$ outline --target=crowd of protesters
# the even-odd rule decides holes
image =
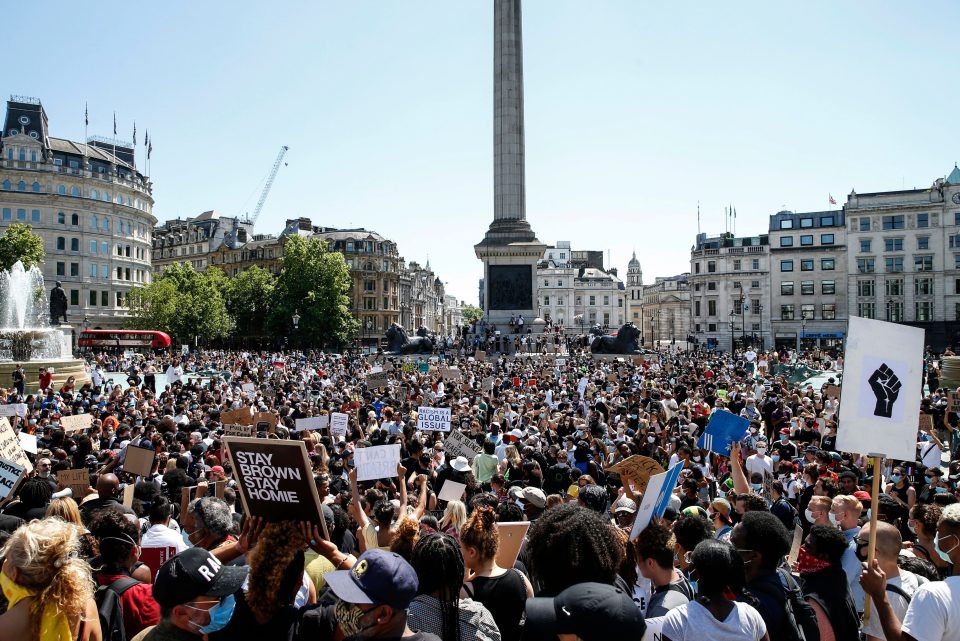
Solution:
[[[791,352],[657,351],[640,357],[596,358],[574,342],[553,354],[472,356],[484,342],[462,339],[442,353],[410,359],[301,352],[263,353],[203,351],[186,354],[91,355],[89,384],[61,383],[21,370],[1,393],[6,404],[26,404],[26,415],[9,418],[14,430],[36,437],[33,467],[0,508],[0,639],[318,639],[499,640],[527,639],[642,640],[648,628],[669,641],[831,639],[960,639],[960,515],[957,417],[938,384],[935,355],[927,354],[924,412],[933,415],[933,429],[918,434],[917,460],[885,462],[878,505],[875,561],[866,568],[873,469],[864,454],[837,452],[834,445],[842,410],[824,385],[789,384],[783,366],[829,367],[827,386],[842,384],[842,358]],[[246,515],[223,444],[221,413],[249,406],[277,417],[258,437],[305,441],[329,536],[307,522],[268,522]],[[663,469],[682,464],[679,482],[662,517],[633,533],[644,481],[610,469],[635,454],[655,460]],[[725,457],[697,445],[714,412],[731,412],[751,421],[748,435]],[[402,459],[393,478],[358,483],[354,458],[357,448],[399,443]],[[451,407],[451,426],[476,444],[475,457],[446,451],[447,432],[418,430],[417,410],[422,407]],[[296,420],[336,412],[350,415],[346,436],[296,429]],[[498,524],[530,522],[517,558],[503,562]],[[136,477],[123,470],[129,444],[156,451],[152,474]],[[91,483],[83,493],[66,488],[57,475],[71,469],[86,469]],[[390,387],[369,389],[365,377],[376,368],[389,370]],[[460,500],[442,501],[437,496],[447,480],[465,484]],[[92,414],[90,428],[65,432],[64,416]],[[184,488],[196,487],[199,497],[183,502]],[[221,480],[227,487],[214,496],[205,490]],[[133,501],[123,502],[124,489],[133,485]],[[873,613],[863,616],[868,595]]]

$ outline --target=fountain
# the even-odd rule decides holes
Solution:
[[[72,358],[72,328],[68,325],[50,328],[48,306],[44,289],[44,280],[41,271],[35,266],[27,270],[19,260],[7,271],[0,271],[0,387],[8,387],[12,384],[11,373],[17,364],[23,364],[29,381],[40,368],[53,368],[55,382],[63,381],[72,375],[80,382],[90,380],[83,367],[83,361]]]

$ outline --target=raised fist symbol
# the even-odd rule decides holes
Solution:
[[[881,417],[890,418],[892,414],[892,408],[898,397],[902,384],[896,374],[884,363],[869,377],[868,382],[876,398],[876,403],[874,414]]]

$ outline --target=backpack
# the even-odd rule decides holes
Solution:
[[[123,620],[120,598],[123,593],[141,581],[128,577],[122,577],[109,584],[98,587],[95,596],[102,633],[102,641],[128,641]]]
[[[761,581],[749,586],[752,591],[759,592],[772,596],[778,601],[783,601],[786,618],[785,627],[786,636],[783,641],[820,641],[820,635],[815,610],[804,600],[799,587],[790,574],[782,569],[778,569],[779,587],[774,587],[770,583]]]

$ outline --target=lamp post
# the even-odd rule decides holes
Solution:
[[[762,317],[763,307],[762,303],[758,305],[760,321],[759,339],[760,351],[763,352],[764,350],[764,342],[762,321]]]
[[[732,308],[729,314],[729,318],[728,325],[730,330],[731,338],[731,353],[735,353],[735,336],[734,332],[735,328],[735,318],[736,310]]]
[[[364,341],[366,344],[367,336],[372,333],[373,325],[373,321],[371,318],[367,318],[365,326],[365,334]]]
[[[655,322],[656,317],[653,315],[651,315],[650,320],[651,347],[656,349],[657,345],[657,332]]]
[[[742,338],[741,347],[746,350],[746,337],[745,330],[746,314],[749,308],[749,304],[741,299],[741,312]]]
[[[802,340],[805,336],[805,332],[806,318],[801,311],[801,331],[798,337],[797,344],[797,351],[800,352],[802,347]]]
[[[296,337],[299,325],[299,323],[301,318],[297,310],[292,316],[292,320],[294,329],[294,346],[296,346]]]

